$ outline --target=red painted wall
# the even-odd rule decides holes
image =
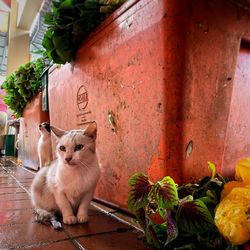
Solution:
[[[250,117],[248,113],[248,110],[250,106],[250,43],[243,42],[238,55],[235,75],[229,116],[227,132],[225,142],[225,147],[223,161],[223,172],[233,171],[233,167],[232,163],[235,163],[236,159],[244,158],[245,157],[249,157],[250,153]]]
[[[97,196],[125,207],[129,188],[128,179],[134,173],[140,171],[147,173],[153,181],[170,174],[178,183],[196,179],[208,174],[207,161],[209,160],[217,164],[218,170],[229,176],[233,174],[233,165],[241,154],[233,155],[225,161],[226,153],[235,151],[227,141],[231,132],[238,139],[238,134],[228,128],[233,119],[230,115],[234,87],[238,80],[234,77],[242,37],[250,40],[250,14],[226,1],[204,0],[162,0],[156,1],[142,0],[140,1],[129,1],[104,23],[93,36],[84,43],[78,53],[74,67],[68,64],[50,74],[49,92],[51,124],[66,129],[81,127],[87,122],[94,120],[98,123],[98,136],[97,141],[103,173],[96,192]],[[113,132],[107,116],[110,111],[114,114],[118,132]],[[247,144],[247,138],[242,136],[242,145]],[[243,112],[247,115],[247,110],[243,108]]]
[[[18,153],[18,157],[22,162],[24,166],[37,170],[39,165],[39,161],[37,149],[37,146],[40,135],[38,128],[39,124],[43,122],[49,122],[49,112],[42,112],[42,94],[40,93],[35,97],[33,98],[31,102],[27,104],[24,110],[23,114],[23,118],[20,118],[19,146]]]

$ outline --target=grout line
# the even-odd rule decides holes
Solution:
[[[32,183],[29,179],[29,181],[18,180],[22,183],[25,184],[31,184]],[[15,177],[17,178],[16,175]],[[33,180],[32,178],[31,180]]]
[[[76,240],[80,238],[87,238],[89,237],[101,235],[113,233],[117,233],[119,231],[117,230],[112,230],[110,231],[106,231],[102,232],[94,233],[87,234],[74,236],[75,237],[71,238]]]
[[[130,228],[121,230],[121,227],[120,229],[118,228],[115,230],[103,232],[89,234],[76,236],[75,235],[74,240],[76,240],[76,242],[81,248],[79,249],[83,250],[87,250],[77,241],[80,239],[93,237],[97,236],[106,235],[106,234],[108,235],[116,233],[120,233],[131,232],[133,231],[133,229],[131,226]]]
[[[14,179],[19,186],[30,196],[30,193],[28,189],[26,189],[26,188],[13,174],[9,173],[8,172],[6,168],[7,167],[2,166],[2,167],[9,175],[10,176]],[[13,161],[10,160],[12,163],[16,165]]]
[[[63,225],[63,231],[73,245],[79,250],[87,250],[81,246],[73,237]]]
[[[143,231],[138,225],[138,227],[135,225],[131,224],[125,220],[121,218],[120,218],[113,213],[115,213],[118,211],[113,212],[112,210],[112,212],[108,212],[104,209],[95,204],[91,203],[91,205],[92,205],[97,209],[112,217],[121,222],[124,224],[128,225],[128,226],[132,227],[141,232],[143,232]]]
[[[78,249],[81,250],[88,250],[86,249],[77,241],[75,241],[76,244]]]
[[[70,242],[79,250],[87,250],[81,245],[79,245],[81,244],[74,239],[71,239]]]
[[[0,186],[0,189],[8,189],[15,188],[19,188],[21,187],[17,184],[19,183],[15,183],[15,185],[13,185],[9,186],[11,185],[7,186],[9,185]]]
[[[36,173],[30,170],[22,165],[21,168],[22,169],[34,175],[36,174]],[[10,162],[16,166],[17,166],[17,162],[16,164],[13,160],[9,159]],[[25,177],[28,178],[34,178],[32,177]]]
[[[27,168],[22,166],[21,168],[26,171],[30,173],[35,176],[36,173],[32,171]],[[32,178],[32,177],[31,176],[31,178]]]
[[[23,189],[22,191],[16,192],[10,192],[0,193],[0,197],[1,195],[12,194],[22,194],[26,193]]]
[[[2,200],[0,199],[1,202],[8,201],[8,202],[13,201],[30,201],[30,199],[28,198],[23,198],[21,199],[4,199]],[[1,198],[1,194],[0,196]],[[25,192],[25,194],[26,194],[26,193]],[[9,195],[9,194],[8,193],[8,195]]]
[[[51,244],[63,242],[67,242],[70,240],[68,239],[62,239],[53,241],[38,242],[32,243],[25,245],[26,244],[19,245],[15,247],[10,248],[11,250],[24,249],[30,249],[32,247],[37,247],[50,246]]]
[[[11,174],[10,174],[12,178],[16,180],[17,184],[30,196],[31,195],[28,189],[26,189],[26,188],[16,177]]]
[[[30,210],[34,210],[31,208],[9,208],[5,209],[1,208],[0,211],[7,211],[8,210],[13,211],[17,211],[22,210],[20,211],[24,210],[28,210],[26,211]],[[0,250],[1,250],[1,249],[0,248]]]
[[[30,221],[26,221],[28,222],[20,222],[18,223],[14,222],[16,223],[2,224],[1,223],[0,228],[11,227],[15,227],[17,225],[28,225]],[[33,221],[30,223],[34,224],[37,222]]]
[[[5,182],[1,182],[0,184],[0,188],[2,186],[5,186],[7,184],[8,185],[15,184],[15,181],[14,183],[13,179],[9,180]],[[31,182],[26,182],[23,184],[28,184]],[[9,178],[9,177],[8,176],[8,178]]]

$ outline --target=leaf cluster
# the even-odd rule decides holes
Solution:
[[[111,13],[122,4],[126,0],[52,0],[52,8],[51,12],[46,13],[44,21],[48,26],[48,28],[43,38],[42,44],[46,51],[45,52],[46,56],[55,63],[62,64],[72,61],[78,48],[83,40],[106,18],[107,14]]]
[[[137,173],[132,176],[129,181],[130,187],[130,191],[128,201],[128,207],[136,216],[136,220],[139,222],[144,232],[147,245],[162,249],[230,249],[231,245],[227,243],[219,233],[214,223],[214,217],[215,209],[220,200],[220,194],[226,181],[222,177],[216,173],[215,166],[209,162],[209,167],[212,173],[211,177],[207,176],[196,183],[178,186],[171,177],[167,176],[160,181],[152,183],[144,173]]]
[[[42,83],[40,78],[45,66],[43,59],[38,59],[35,61],[29,62],[24,65],[21,65],[15,72],[8,76],[4,82],[1,87],[5,89],[6,95],[3,100],[18,117],[22,116],[23,110],[28,102],[38,93]]]

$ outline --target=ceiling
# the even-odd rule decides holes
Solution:
[[[46,30],[46,26],[43,21],[44,17],[44,14],[50,10],[51,6],[51,0],[44,0],[42,6],[38,15],[34,22],[34,23],[30,31],[30,50],[33,58],[37,56],[35,52],[42,49],[42,41],[44,33]],[[6,30],[1,30],[1,26],[0,28],[0,78],[2,75],[2,77],[6,76],[7,66],[8,44],[8,28],[7,26]],[[0,21],[2,20],[1,18],[1,13],[3,13],[2,15],[6,15],[6,14],[9,9],[10,12],[10,8],[11,0],[0,0]]]

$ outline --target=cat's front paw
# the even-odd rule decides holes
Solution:
[[[83,215],[80,214],[78,215],[77,216],[77,222],[80,223],[87,223],[88,219],[88,215],[81,214]]]
[[[70,215],[70,216],[63,217],[63,223],[68,225],[75,224],[77,223],[77,219],[74,215]]]

